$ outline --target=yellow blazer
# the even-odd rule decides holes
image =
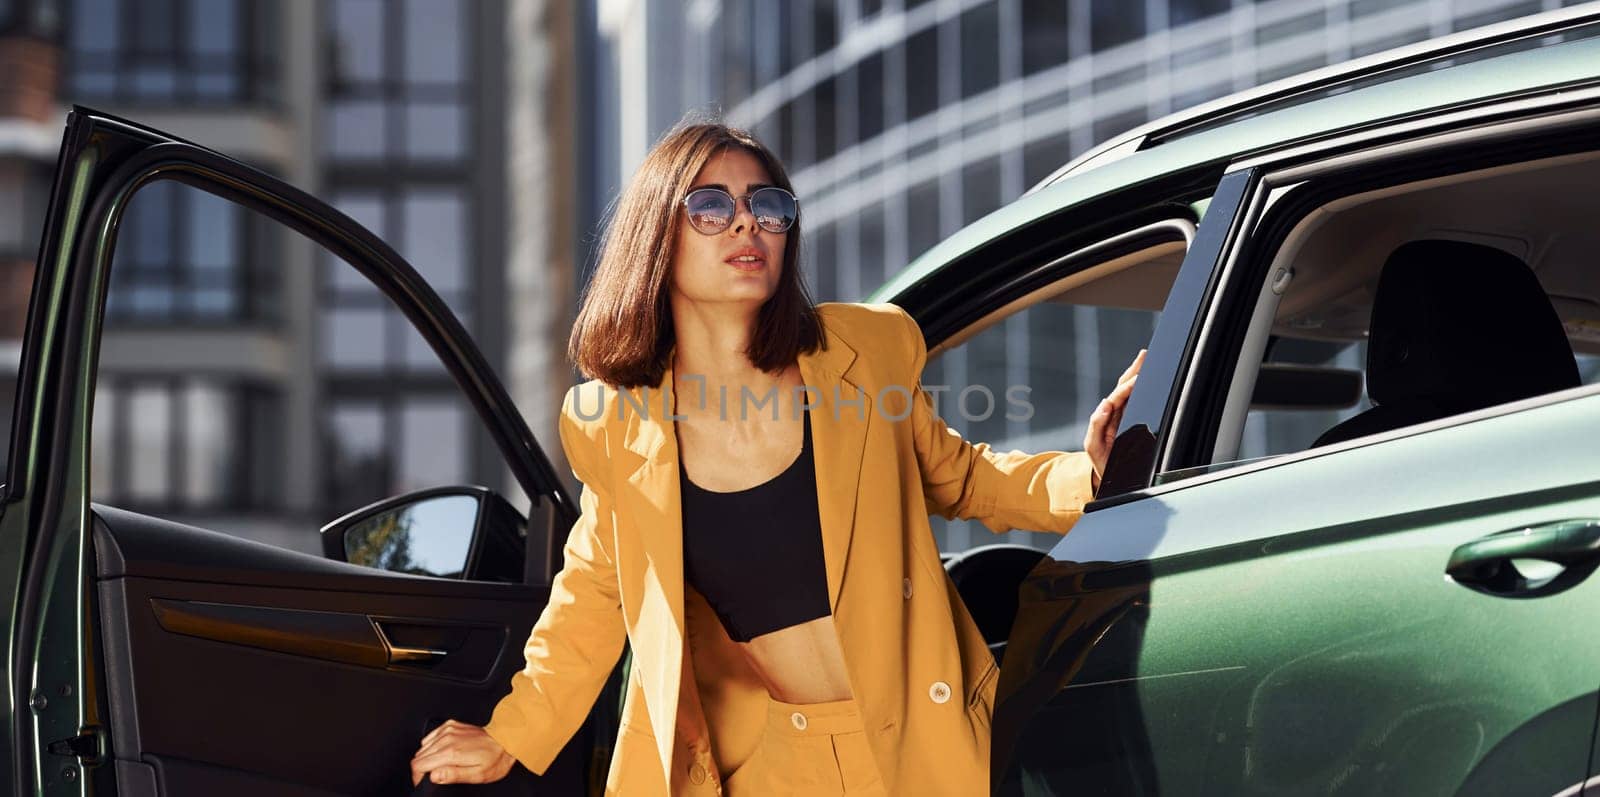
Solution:
[[[969,444],[938,417],[919,382],[927,351],[919,326],[905,311],[891,304],[819,304],[827,348],[798,358],[803,381],[813,388],[812,433],[829,598],[850,677],[881,775],[891,794],[982,794],[989,788],[989,726],[998,667],[941,565],[927,516],[976,519],[997,533],[1016,528],[1066,533],[1092,496],[1090,459],[1083,452],[996,452],[985,443]],[[565,546],[565,564],[525,647],[526,667],[512,678],[512,690],[496,707],[486,731],[529,769],[542,773],[584,719],[628,640],[634,653],[619,737],[607,781],[607,794],[720,794],[723,775],[745,762],[759,743],[766,710],[766,690],[705,600],[684,581],[677,441],[670,416],[674,373],[669,369],[657,387],[620,391],[593,380],[568,390],[559,424],[562,445],[582,488],[580,514]]]

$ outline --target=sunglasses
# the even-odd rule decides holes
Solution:
[[[701,234],[714,235],[728,229],[737,213],[737,200],[743,199],[760,229],[773,233],[784,233],[792,227],[798,217],[799,203],[797,198],[787,190],[773,186],[766,186],[738,198],[719,188],[701,188],[690,192],[683,200],[690,225]]]

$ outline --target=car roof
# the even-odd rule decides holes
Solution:
[[[1016,200],[983,217],[940,242],[890,278],[867,300],[887,302],[947,264],[1032,221],[1171,174],[1209,164],[1220,164],[1391,121],[1495,98],[1503,98],[1595,80],[1600,74],[1600,2],[1596,2],[1475,29],[1318,70],[1227,97],[1155,121],[1113,138],[1083,154]],[[1550,35],[1565,35],[1569,40],[1527,50],[1528,45]],[[1467,61],[1449,65],[1451,58]]]

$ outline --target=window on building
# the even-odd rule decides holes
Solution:
[[[831,77],[817,84],[811,93],[814,111],[814,127],[815,157],[817,161],[824,161],[834,156],[838,148],[838,129],[841,120],[838,111],[836,78]]]
[[[286,394],[295,374],[311,374],[309,363],[295,363],[296,350],[276,324],[246,323],[262,317],[268,281],[251,275],[277,275],[304,267],[309,248],[290,243],[299,236],[274,220],[195,187],[163,179],[145,184],[131,196],[116,230],[94,399],[90,460],[91,499],[155,515],[266,514],[284,511]],[[308,534],[296,548],[315,551],[315,534]],[[195,334],[189,324],[215,324],[206,334]]]
[[[67,4],[66,67],[66,98],[73,101],[108,101],[139,104],[203,105],[271,101],[277,98],[277,53],[281,52],[278,18],[284,11],[279,4],[262,0],[149,0],[136,4],[113,0],[71,0]]]
[[[772,10],[774,15],[765,18],[783,22],[777,36],[777,66],[779,75],[785,75],[805,59],[799,34],[793,33],[804,26],[793,21],[806,13],[802,3],[791,3],[775,2],[775,6]]]
[[[321,328],[312,333],[313,345],[303,347],[278,330],[237,324],[204,336],[160,326],[113,325],[102,338],[91,428],[90,494],[93,500],[239,534],[308,553],[321,551],[315,523],[303,522],[310,515],[326,521],[373,502],[422,488],[479,483],[498,487],[504,480],[504,463],[493,458],[486,433],[435,352],[397,308],[349,264],[288,229],[280,228],[288,271],[321,267]],[[344,209],[360,223],[377,228],[449,304],[463,304],[472,292],[464,267],[464,204],[454,192],[435,187],[386,193],[342,195]],[[169,225],[148,228],[168,233],[164,242],[145,237],[118,242],[118,253],[182,251],[188,234]],[[137,190],[124,217],[141,218],[140,203],[170,204],[174,187],[187,193],[201,190],[160,180]],[[126,305],[142,291],[115,273],[130,266],[114,258],[109,306]],[[222,207],[243,229],[280,224],[240,205]],[[138,224],[123,224],[118,235],[148,232]]]
[[[905,94],[907,120],[914,120],[938,109],[940,97],[939,85],[940,77],[937,27],[929,27],[911,36],[906,45]]]
[[[750,61],[753,86],[758,88],[777,79],[782,75],[780,64],[786,44],[788,30],[782,25],[772,23],[776,20],[782,20],[784,11],[780,0],[758,0],[746,14],[749,33],[745,43],[745,58]],[[748,93],[739,98],[747,97]]]
[[[1091,127],[1093,141],[1097,144],[1145,123],[1149,119],[1143,106],[1096,120]]]
[[[329,11],[330,48],[324,150],[328,157],[346,162],[400,160],[423,163],[449,163],[465,159],[472,134],[468,109],[470,94],[467,79],[466,7],[460,3],[406,0],[395,14],[381,0],[334,0]]]
[[[829,223],[812,233],[811,257],[817,277],[814,287],[817,301],[835,301],[841,298],[838,290],[839,276],[838,249],[838,240],[835,226]]]
[[[1354,19],[1385,11],[1402,6],[1415,4],[1416,0],[1352,0],[1349,5],[1348,16]]]
[[[812,34],[813,54],[821,54],[834,48],[839,39],[837,0],[812,0]]]
[[[875,53],[861,61],[856,71],[857,77],[857,123],[859,127],[859,140],[868,141],[883,132],[885,113],[884,78],[884,62],[883,53]]]
[[[863,294],[874,290],[886,280],[889,275],[895,272],[900,264],[886,263],[885,212],[883,203],[873,202],[858,213],[858,248],[860,255],[860,278]]]
[[[334,204],[368,229],[393,244],[470,329],[472,317],[472,292],[467,260],[466,203],[459,188],[421,186],[381,192],[351,189],[334,195]],[[321,355],[323,368],[372,376],[425,372],[442,373],[442,365],[405,318],[360,274],[330,253],[324,253],[322,266]]]
[[[752,47],[752,29],[753,17],[750,3],[723,3],[721,19],[718,28],[722,35],[718,72],[722,78],[721,97],[725,104],[736,103],[749,96],[754,87],[754,76],[751,69],[751,58],[756,48]]]
[[[1228,11],[1232,5],[1232,0],[1172,0],[1168,7],[1169,24],[1175,27],[1196,21]]]
[[[280,228],[272,222],[208,193],[175,182],[157,181],[140,190],[128,207],[119,230],[112,271],[112,288],[108,297],[107,318],[111,324],[229,324],[280,321],[279,289],[284,268]]]
[[[787,149],[781,120],[775,115],[770,114],[755,125],[754,134],[762,143],[779,156],[780,160],[787,162]]]
[[[999,208],[1002,202],[1000,180],[1000,161],[998,157],[993,157],[968,165],[962,169],[962,215],[964,224],[969,224]]]
[[[478,303],[486,301],[476,267],[476,190],[471,146],[476,117],[470,53],[474,52],[473,3],[456,0],[405,0],[398,14],[383,0],[333,0],[328,23],[352,67],[332,76],[325,96],[330,124],[328,184],[331,202],[397,249],[417,270],[469,331],[481,327]],[[502,474],[482,472],[479,460],[488,443],[436,354],[398,309],[360,274],[333,256],[322,257],[319,275],[318,363],[324,403],[319,409],[320,451],[329,470],[319,504],[329,517],[412,488],[474,481],[499,485]],[[740,41],[748,45],[753,11],[744,4],[724,4],[720,28],[729,38],[713,47],[723,83],[711,89],[739,99],[750,92],[754,63],[748,47],[728,49]],[[431,129],[409,120],[421,111],[434,117]]]
[[[1071,139],[1070,134],[1062,134],[1027,143],[1024,147],[1023,157],[1024,180],[1027,185],[1032,186],[1069,162],[1072,156]]]
[[[1024,74],[1032,74],[1066,62],[1069,58],[1068,3],[1064,0],[1023,0],[1021,8],[1021,24]]]
[[[281,482],[283,409],[280,392],[270,384],[240,377],[177,375],[127,375],[111,371],[97,379],[91,447],[91,482],[94,501],[156,513],[233,513],[282,509],[273,485]]]
[[[1146,32],[1145,7],[1143,3],[1129,3],[1122,0],[1091,0],[1090,41],[1092,49],[1098,51],[1133,41],[1144,36]]]
[[[910,257],[915,258],[930,249],[942,239],[939,180],[935,179],[916,184],[907,193],[907,250]]]
[[[986,3],[970,9],[960,16],[961,80],[961,93],[964,98],[995,88],[999,82],[1000,33],[999,28],[999,5],[992,3]]]
[[[791,100],[780,106],[776,114],[777,124],[784,149],[779,150],[783,156],[786,166],[792,173],[803,167],[803,152],[807,150],[808,138],[798,127],[798,116],[796,112],[796,102]]]

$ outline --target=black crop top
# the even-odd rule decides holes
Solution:
[[[690,482],[680,456],[680,475],[685,573],[688,582],[704,595],[733,640],[740,642],[830,614],[810,430],[810,412],[804,412],[802,453],[785,471],[763,484],[733,492],[708,491]]]

